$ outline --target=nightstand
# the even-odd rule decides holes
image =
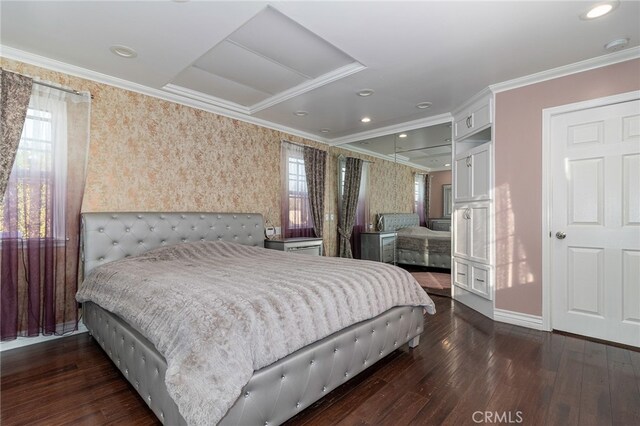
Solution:
[[[366,260],[371,260],[388,263],[395,263],[395,246],[396,232],[388,232],[382,231],[380,232],[364,232],[360,234],[361,242],[361,259]]]
[[[265,248],[278,250],[292,253],[322,256],[322,238],[287,238],[289,239],[265,240]]]

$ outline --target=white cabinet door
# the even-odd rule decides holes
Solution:
[[[489,142],[467,151],[455,157],[455,201],[488,200],[491,196],[491,172],[492,168],[491,155],[491,148]]]
[[[557,115],[551,118],[552,208],[551,264],[552,327],[557,329],[634,346],[640,345],[640,100],[626,102]]]
[[[489,204],[484,202],[483,204],[469,206],[468,218],[467,221],[470,229],[469,234],[470,239],[469,246],[470,250],[469,255],[471,259],[485,263],[489,263],[490,257],[490,227]]]
[[[469,237],[470,226],[468,217],[470,209],[465,205],[460,206],[456,206],[454,210],[455,231],[454,236],[454,256],[468,257],[470,253],[469,249],[470,235]]]
[[[474,103],[454,118],[454,136],[457,142],[489,126],[492,122],[491,105],[491,95]]]
[[[484,144],[476,151],[471,156],[470,176],[471,178],[471,197],[475,199],[490,199],[491,179],[491,153],[489,144]]]
[[[481,203],[460,204],[455,207],[453,217],[455,222],[454,245],[453,256],[465,258],[479,262],[486,263],[490,263],[490,246],[491,242],[490,233],[490,202],[479,202]]]
[[[454,192],[455,190],[454,199],[457,200],[468,200],[471,196],[471,160],[468,154],[455,158],[455,179]]]

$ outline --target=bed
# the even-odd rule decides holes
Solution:
[[[393,231],[397,232],[396,243],[396,257],[397,263],[447,269],[451,269],[451,233],[447,231],[435,231],[419,225],[419,218],[417,214],[401,213],[385,213],[379,215],[378,221],[382,226],[382,231]]]
[[[228,262],[245,266],[246,271],[256,270],[261,263],[276,261],[275,256],[287,264],[301,264],[306,270],[315,266],[312,262],[338,262],[340,259],[310,257],[263,249],[264,227],[262,215],[239,213],[178,213],[121,212],[117,213],[86,213],[82,215],[82,254],[85,278],[77,297],[83,304],[83,320],[92,335],[164,425],[203,424],[271,425],[280,424],[404,344],[415,347],[423,330],[424,311],[435,312],[432,301],[418,294],[411,296],[413,288],[388,286],[387,292],[421,299],[415,303],[390,307],[380,313],[349,325],[301,347],[265,366],[254,369],[241,389],[236,389],[230,407],[221,415],[197,418],[184,403],[185,374],[175,372],[174,348],[164,354],[157,347],[165,348],[167,341],[180,340],[185,333],[165,333],[159,342],[154,328],[159,320],[148,320],[147,312],[161,309],[160,304],[149,303],[138,307],[140,311],[110,305],[112,300],[136,299],[129,292],[142,291],[145,297],[154,292],[176,291],[176,286],[154,287],[148,285],[155,263],[195,250],[222,250],[223,258],[229,252],[240,253],[227,256]],[[138,286],[113,287],[123,294],[108,289],[122,276],[134,279],[130,272],[134,266],[139,269]],[[183,362],[190,370],[201,371],[203,377],[219,377],[205,370],[196,362]],[[228,383],[222,383],[204,390],[228,399],[231,393],[220,393]],[[218,335],[223,327],[208,326],[205,321],[197,327]],[[227,348],[212,347],[206,352],[213,360],[226,359],[214,354]],[[382,269],[380,280],[396,273],[395,269]],[[198,291],[198,285],[180,287],[180,292]],[[203,262],[211,262],[215,256],[203,251]],[[219,313],[210,311],[202,312],[204,320]],[[241,345],[260,347],[259,343],[248,341]],[[354,297],[345,297],[348,303],[359,304]],[[265,346],[262,351],[271,355],[275,350]],[[190,299],[189,305],[199,305],[199,299]],[[183,387],[175,388],[176,376]],[[176,305],[172,296],[166,306]],[[196,340],[196,346],[204,345],[204,340]],[[361,310],[353,308],[353,316]],[[198,271],[197,263],[190,270]],[[233,276],[226,281],[236,282]],[[243,288],[239,279],[237,288]]]

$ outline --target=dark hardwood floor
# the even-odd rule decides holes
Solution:
[[[633,351],[560,334],[540,332],[494,322],[447,298],[434,297],[438,311],[436,316],[427,318],[426,329],[417,348],[412,350],[405,346],[288,421],[290,425],[382,425],[477,424],[473,420],[490,420],[483,423],[520,423],[530,425],[640,425],[640,353]],[[0,423],[4,425],[33,424],[59,425],[66,424],[157,424],[156,418],[89,336],[83,334],[1,353]]]

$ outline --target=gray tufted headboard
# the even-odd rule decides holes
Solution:
[[[220,240],[255,246],[264,247],[264,222],[261,214],[247,213],[149,212],[101,212],[99,213],[83,213],[81,230],[83,270],[85,276],[96,266],[130,256],[140,254],[163,245],[177,244],[181,242],[210,241]]]
[[[401,228],[416,226],[420,225],[419,217],[417,213],[382,213],[378,215],[380,220],[382,217],[382,231],[395,231]]]

